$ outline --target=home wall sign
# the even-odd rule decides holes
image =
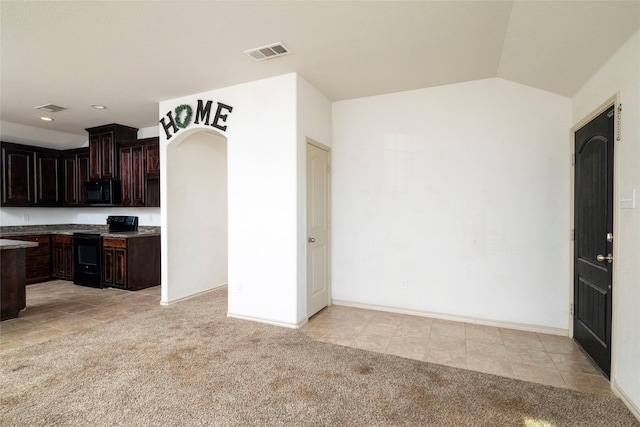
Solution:
[[[182,104],[178,106],[172,111],[168,111],[166,115],[159,122],[165,131],[167,139],[168,140],[182,129],[186,128],[192,124],[200,124],[201,120],[204,125],[213,127],[225,132],[227,128],[226,121],[228,116],[232,111],[234,107],[218,102],[217,107],[213,118],[210,122],[211,114],[211,110],[213,102],[209,100],[204,103],[203,100],[197,100],[197,105],[195,111],[195,118],[193,115],[194,111],[192,106],[188,104]]]

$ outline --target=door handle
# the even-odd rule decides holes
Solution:
[[[311,237],[309,237],[308,240],[309,243],[311,243],[315,242],[315,238]]]
[[[606,256],[605,256],[601,254],[597,255],[596,260],[600,262],[607,261],[608,263],[612,263],[613,259],[613,257],[611,253],[610,253]]]

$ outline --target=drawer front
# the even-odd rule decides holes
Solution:
[[[48,279],[51,275],[51,268],[49,264],[48,266],[44,266],[34,267],[33,268],[29,267],[26,270],[26,280],[41,279]]]
[[[39,247],[25,248],[25,256],[29,257],[45,255],[50,255],[50,249],[51,235],[31,235],[29,236],[25,236],[7,237],[15,240],[29,241],[38,243]]]
[[[127,246],[127,239],[121,238],[112,238],[106,237],[104,238],[103,239],[103,247],[118,248],[126,248]]]
[[[38,247],[26,248],[25,251],[25,256],[28,258],[43,256],[50,256],[50,252],[51,248],[50,243],[46,242],[48,243],[40,243]]]
[[[73,237],[70,235],[60,235],[58,234],[53,236],[53,242],[59,244],[72,244],[73,242]]]
[[[43,255],[31,257],[30,258],[26,260],[26,265],[28,269],[31,268],[38,268],[45,267],[49,269],[51,268],[51,257],[47,254],[48,255]]]
[[[44,234],[42,235],[32,235],[14,236],[16,237],[11,236],[7,237],[7,238],[15,240],[30,241],[40,243],[50,243],[50,235],[48,234]]]

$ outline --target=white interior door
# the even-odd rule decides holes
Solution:
[[[330,214],[329,199],[330,195],[329,164],[329,150],[307,142],[307,319],[328,305],[330,292],[329,288],[330,280]]]

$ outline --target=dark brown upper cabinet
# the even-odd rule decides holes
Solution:
[[[119,151],[120,163],[120,178],[122,185],[122,206],[135,206],[160,207],[159,180],[160,173],[159,156],[159,139],[155,137],[128,142],[121,144]]]
[[[136,140],[138,129],[117,124],[111,124],[86,129],[89,135],[90,180],[112,179],[116,179],[120,177],[119,170],[119,157],[118,144],[127,141]]]
[[[66,206],[81,206],[85,204],[85,183],[90,180],[89,175],[90,164],[89,159],[89,148],[82,148],[63,151],[62,157],[63,169],[63,204]]]
[[[120,156],[122,195],[122,206],[145,206],[144,181],[144,150],[141,144],[134,143],[132,144],[125,144],[120,147]]]
[[[34,153],[32,147],[6,143],[2,143],[2,206],[25,206],[34,205],[35,201],[34,188],[34,183],[33,160]]]
[[[62,202],[61,189],[61,181],[62,175],[60,151],[24,145],[2,142],[2,171],[1,175],[2,181],[2,206],[61,206]]]
[[[156,138],[149,138],[142,140],[144,143],[145,169],[145,173],[148,175],[152,175],[157,174],[159,177],[160,171],[159,142],[159,138],[155,137]]]
[[[61,194],[61,171],[60,164],[61,160],[60,151],[34,151],[35,167],[35,204],[43,206],[60,206],[62,201]]]
[[[109,179],[118,179],[122,181],[122,206],[160,207],[160,171],[159,138],[155,137],[137,140],[137,129],[115,124],[86,129],[89,133],[89,147],[67,150],[56,150],[6,142],[2,142],[2,157],[0,165],[1,206],[33,207],[62,206],[85,206],[85,183],[92,180]]]

